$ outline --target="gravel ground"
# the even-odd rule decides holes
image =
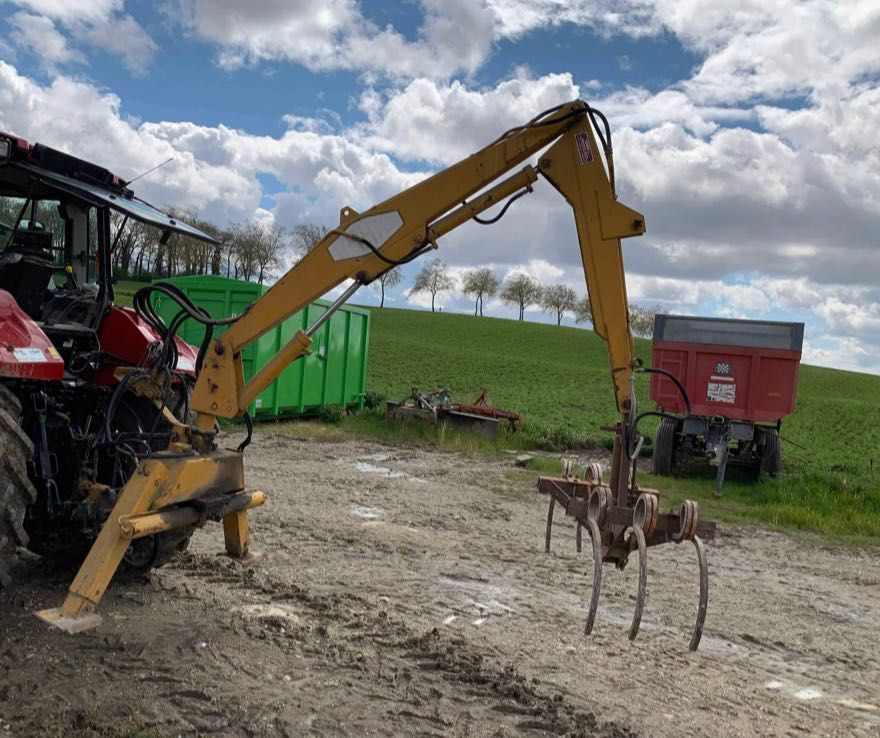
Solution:
[[[725,527],[709,547],[710,601],[703,644],[697,654],[686,651],[698,593],[693,548],[666,546],[649,550],[648,598],[638,640],[626,640],[636,586],[636,570],[606,570],[594,634],[582,635],[592,567],[588,546],[577,556],[571,523],[558,514],[552,555],[542,553],[547,500],[534,491],[534,474],[515,469],[511,461],[357,441],[300,441],[262,430],[247,453],[248,483],[270,493],[270,503],[252,514],[252,545],[264,556],[246,568],[220,555],[222,534],[216,525],[197,532],[186,555],[141,581],[115,583],[101,605],[102,627],[73,637],[51,630],[28,613],[60,602],[70,575],[47,571],[40,561],[22,562],[14,571],[17,588],[0,594],[0,735],[445,736],[589,735],[606,736],[880,735],[880,567],[877,549],[842,549],[766,531]]]

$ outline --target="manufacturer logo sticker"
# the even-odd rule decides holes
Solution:
[[[577,133],[575,138],[578,154],[581,164],[586,164],[593,161],[593,155],[590,144],[588,135],[585,133]]]

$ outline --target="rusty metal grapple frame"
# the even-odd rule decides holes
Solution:
[[[582,529],[586,528],[591,539],[593,555],[593,584],[584,634],[591,634],[597,611],[602,580],[603,562],[613,562],[620,570],[626,566],[631,553],[638,552],[639,577],[635,609],[629,632],[629,639],[633,641],[638,633],[645,601],[647,576],[647,548],[666,543],[692,542],[696,550],[699,568],[699,600],[696,619],[689,646],[690,651],[696,650],[701,640],[708,602],[708,567],[703,541],[715,539],[716,523],[700,521],[698,502],[685,499],[678,512],[659,512],[660,494],[657,489],[639,488],[632,472],[628,485],[622,485],[622,494],[614,495],[613,488],[621,485],[603,483],[601,466],[596,463],[588,464],[579,475],[573,461],[565,460],[560,477],[539,477],[538,490],[549,495],[549,501],[545,538],[545,552],[550,553],[553,518],[557,503],[576,521],[576,549],[579,554],[582,549]],[[621,469],[621,434],[618,428],[613,465]]]

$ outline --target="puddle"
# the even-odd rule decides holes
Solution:
[[[377,453],[369,455],[362,457],[367,460],[379,462],[383,462],[388,460],[391,458],[391,454],[387,453]]]
[[[880,711],[880,707],[876,705],[861,702],[848,698],[843,698],[836,701],[840,705],[856,710],[871,712],[876,712]]]
[[[357,462],[355,465],[356,470],[362,473],[375,474],[381,475],[390,478],[397,478],[406,476],[405,472],[394,471],[387,467],[378,466],[367,462]]]
[[[352,505],[351,510],[352,514],[362,518],[372,520],[380,518],[384,515],[384,511],[382,508],[361,506],[362,505]]]
[[[273,604],[256,604],[243,606],[238,609],[246,618],[261,621],[265,621],[277,626],[285,625],[292,626],[298,624],[299,620],[298,616],[287,607]]]
[[[803,688],[792,693],[794,697],[801,700],[808,701],[820,698],[824,696],[823,692],[821,690],[814,688]]]

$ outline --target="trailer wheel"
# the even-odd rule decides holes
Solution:
[[[8,586],[10,579],[7,569],[14,559],[18,548],[27,546],[28,538],[23,526],[27,506],[36,500],[36,490],[27,475],[27,465],[33,453],[33,445],[21,428],[19,422],[21,407],[19,400],[5,387],[0,384],[0,588]]]
[[[782,455],[781,440],[777,430],[773,429],[766,429],[764,433],[764,442],[761,448],[760,472],[767,473],[770,477],[775,477],[781,472],[782,466]]]
[[[655,437],[653,451],[653,471],[654,475],[669,476],[673,473],[676,427],[676,422],[670,418],[663,418],[657,430]]]

